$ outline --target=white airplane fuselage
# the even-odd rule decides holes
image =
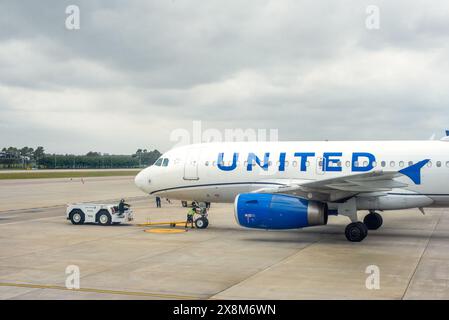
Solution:
[[[234,202],[238,194],[256,192],[261,189],[305,183],[369,172],[380,171],[388,172],[399,171],[426,159],[430,160],[421,168],[419,184],[404,175],[394,178],[398,182],[407,186],[379,192],[362,192],[356,195],[357,203],[357,210],[393,210],[420,207],[449,207],[449,141],[368,141],[292,142],[232,142],[195,144],[172,149],[161,156],[160,165],[153,165],[141,171],[135,178],[135,184],[147,194],[173,199],[212,202]],[[331,209],[333,201],[326,201]],[[310,192],[310,199],[315,195]]]

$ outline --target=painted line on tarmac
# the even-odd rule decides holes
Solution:
[[[37,207],[29,207],[14,209],[6,209],[0,210],[0,214],[7,213],[14,213],[23,211],[27,211],[26,214],[27,213],[33,213],[28,211],[32,210],[54,209],[59,208],[66,208],[69,203],[70,205],[70,202],[65,202],[67,203],[62,203],[53,205]],[[99,200],[83,201],[85,202],[79,201],[75,201],[71,203],[99,203],[114,202],[118,202],[120,198],[110,199],[112,198],[108,199]],[[135,201],[142,201],[150,199],[153,199],[147,196],[131,196],[133,197],[129,197],[125,198],[128,200]]]
[[[39,218],[35,219],[23,220],[11,222],[1,223],[0,221],[0,227],[2,226],[9,225],[20,224],[32,222],[39,221],[55,219],[61,219],[61,217],[59,216],[54,216],[52,217]]]
[[[148,297],[168,299],[196,300],[202,299],[201,297],[195,296],[181,295],[173,294],[155,293],[143,292],[125,291],[119,290],[99,289],[91,288],[69,289],[63,286],[51,285],[28,284],[26,283],[12,283],[0,282],[0,287],[17,287],[21,288],[44,289],[49,289],[66,291],[96,293],[107,294],[120,295],[135,296]]]

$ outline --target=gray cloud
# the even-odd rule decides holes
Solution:
[[[2,1],[0,23],[0,145],[44,145],[54,152],[85,152],[91,150],[121,153],[133,152],[137,147],[167,149],[174,143],[169,140],[170,132],[177,128],[191,129],[193,120],[202,120],[204,128],[277,128],[281,139],[292,140],[319,139],[423,139],[448,127],[449,39],[449,4],[445,1],[394,1],[325,1],[318,3],[314,1],[213,1],[201,2],[190,0],[155,1]],[[73,32],[65,29],[65,7],[70,4],[79,5],[81,12],[81,29]],[[380,7],[380,30],[365,29],[366,7],[372,4]]]

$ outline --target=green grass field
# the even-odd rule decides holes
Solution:
[[[75,178],[98,177],[123,176],[135,176],[140,170],[124,171],[100,171],[80,171],[42,172],[35,171],[19,172],[14,172],[0,173],[0,180],[11,179],[32,179],[55,178]]]

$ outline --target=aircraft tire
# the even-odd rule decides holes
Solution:
[[[353,242],[359,242],[363,240],[367,235],[368,233],[368,229],[363,222],[355,222],[347,225],[345,229],[345,235],[348,241]]]
[[[196,228],[200,229],[204,229],[208,227],[209,222],[207,218],[201,217],[195,220],[195,224]]]
[[[363,221],[366,226],[368,229],[369,230],[375,230],[379,229],[382,225],[383,223],[383,219],[381,215],[379,213],[375,212],[372,212],[365,216],[365,217]]]

